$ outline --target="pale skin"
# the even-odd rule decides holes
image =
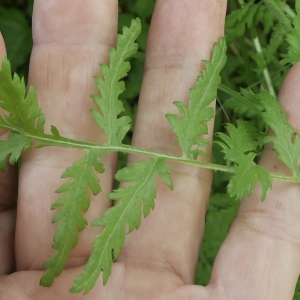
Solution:
[[[51,223],[54,212],[49,209],[58,196],[53,192],[64,182],[59,178],[65,169],[81,156],[82,152],[70,149],[45,148],[37,150],[31,150],[23,156],[18,185],[18,210],[16,210],[17,179],[15,169],[10,167],[0,177],[0,299],[46,299],[127,300],[131,299],[198,300],[248,300],[258,299],[287,300],[292,299],[300,268],[300,217],[299,184],[275,182],[265,201],[261,203],[258,188],[250,198],[242,200],[237,216],[217,257],[210,283],[205,287],[193,285],[199,250],[203,237],[204,223],[213,172],[175,164],[171,165],[174,172],[172,176],[175,187],[173,193],[159,181],[155,210],[143,221],[139,230],[127,236],[126,245],[114,266],[108,284],[103,288],[100,278],[93,290],[85,296],[68,293],[74,278],[80,273],[91,252],[90,246],[100,229],[88,227],[80,236],[80,242],[72,252],[65,271],[55,281],[51,288],[39,287],[39,281],[43,273],[41,266],[53,253],[51,246],[56,225]],[[118,11],[117,0],[91,0],[87,1],[61,0],[35,0],[33,26],[34,46],[31,58],[29,83],[36,87],[40,104],[46,116],[46,129],[51,123],[59,128],[62,135],[78,139],[99,142],[105,141],[103,134],[95,124],[89,111],[93,104],[88,95],[96,92],[92,75],[99,75],[98,63],[108,60],[108,48],[115,45]],[[140,98],[133,144],[140,147],[176,154],[181,154],[164,114],[177,111],[171,103],[175,100],[187,101],[188,93],[201,69],[201,60],[210,58],[213,45],[223,35],[225,14],[227,4],[225,0],[157,0],[149,36],[144,77]],[[279,98],[291,124],[300,132],[299,109],[300,94],[299,89],[300,65],[296,65],[290,72],[283,85]],[[112,204],[104,196],[111,190],[116,163],[116,156],[106,156],[105,160],[106,172],[101,178],[103,192],[92,199],[90,210],[85,216],[90,223]],[[277,160],[272,148],[268,146],[260,162],[270,171],[286,173],[286,168]],[[5,55],[5,43],[0,38],[0,56]],[[0,131],[1,139],[7,138],[7,133]],[[211,122],[209,136],[211,140],[213,126]],[[10,274],[15,263],[17,272]],[[133,161],[136,157],[130,156],[128,160]],[[211,157],[210,148],[206,153]]]

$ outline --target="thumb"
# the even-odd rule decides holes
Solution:
[[[235,220],[215,262],[211,283],[224,289],[233,299],[292,299],[296,283],[299,277],[300,265],[300,203],[299,199],[300,189],[299,183],[273,181],[273,188],[269,191],[265,201],[261,202],[260,192],[257,188],[252,195],[242,201]],[[282,107],[282,111],[287,114],[288,120],[296,130],[300,132],[300,89],[299,85],[300,77],[300,64],[298,63],[290,71],[281,89],[279,97]],[[277,158],[277,153],[272,150],[272,144],[266,146],[260,162],[270,172],[286,174],[288,170]]]

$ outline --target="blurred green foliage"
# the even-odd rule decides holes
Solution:
[[[246,93],[258,92],[261,87],[267,88],[264,71],[268,70],[275,93],[277,93],[289,67],[281,64],[282,54],[286,52],[287,46],[284,35],[291,20],[296,0],[273,0],[282,3],[282,11],[277,12],[266,6],[266,1],[260,0],[228,0],[228,14],[244,7],[243,12],[227,19],[226,32],[228,43],[228,59],[227,64],[222,73],[223,84],[238,92],[243,87]],[[209,281],[213,263],[217,253],[228,232],[237,210],[238,202],[230,198],[226,193],[227,176],[215,171],[210,202],[206,219],[206,227],[196,275],[196,283],[206,285]],[[13,71],[17,71],[19,75],[27,77],[30,53],[32,46],[31,21],[33,4],[33,0],[0,0],[0,29],[6,42],[8,58],[11,62]],[[131,61],[132,69],[126,81],[126,90],[121,97],[124,103],[126,113],[130,116],[134,124],[140,88],[142,81],[144,60],[147,43],[147,37],[155,0],[119,0],[119,19],[118,30],[121,31],[123,26],[128,26],[132,18],[139,17],[143,26],[143,30],[138,40],[140,46],[138,54]],[[215,131],[222,131],[224,122],[233,122],[238,118],[250,119],[246,112],[239,105],[232,105],[232,98],[223,92],[219,92],[216,113]],[[217,163],[223,163],[223,156],[218,145],[214,143],[213,150],[213,160]],[[257,52],[253,43],[254,37],[258,39],[262,50],[261,54]],[[296,300],[300,299],[300,282],[298,282],[294,298]],[[124,166],[126,162],[126,156],[120,155],[119,165]],[[255,120],[255,124],[262,130],[259,120]],[[131,136],[126,137],[129,144]]]
[[[31,21],[33,2],[33,0],[19,0],[15,1],[11,0],[0,0],[0,30],[4,38],[6,45],[7,51],[7,55],[11,63],[13,71],[17,71],[20,76],[27,78],[29,61],[32,45]]]
[[[198,265],[196,276],[196,283],[202,285],[207,285],[209,281],[211,274],[213,264],[218,251],[222,244],[228,232],[230,226],[234,219],[239,203],[237,200],[233,199],[226,193],[212,193],[210,198],[209,213],[207,214],[206,221],[205,236],[204,234],[203,246],[200,252],[200,259]]]

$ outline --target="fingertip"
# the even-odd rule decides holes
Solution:
[[[44,44],[69,45],[82,45],[86,44],[91,47],[92,45],[107,44],[111,46],[115,45],[116,40],[117,26],[118,7],[118,1],[114,0],[91,0],[87,6],[85,2],[80,1],[64,0],[65,1],[53,0],[44,1],[42,0],[34,0],[33,21],[33,40],[35,45]]]

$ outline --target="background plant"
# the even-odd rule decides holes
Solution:
[[[265,124],[259,115],[251,105],[237,105],[237,98],[240,93],[251,103],[252,96],[260,91],[262,86],[272,94],[277,95],[280,86],[289,68],[291,62],[286,61],[288,56],[284,56],[288,51],[288,44],[286,40],[297,24],[292,25],[292,20],[295,16],[295,1],[271,0],[254,1],[229,0],[228,16],[226,26],[226,32],[228,48],[227,57],[227,64],[222,72],[222,78],[223,84],[220,88],[218,95],[219,106],[217,106],[215,131],[226,132],[222,124],[229,121],[236,125],[238,120],[245,120],[252,123],[256,132],[265,132]],[[206,228],[204,242],[201,251],[196,280],[197,284],[206,284],[209,279],[212,265],[216,254],[227,233],[229,227],[235,215],[238,203],[234,198],[230,197],[226,191],[226,187],[228,183],[228,175],[219,172],[215,172],[209,210],[207,216]],[[31,46],[30,21],[33,1],[0,1],[0,27],[7,44],[8,56],[12,63],[13,70],[26,77],[28,66],[28,60]],[[139,51],[131,60],[132,70],[126,80],[126,90],[121,97],[123,101],[126,114],[134,120],[140,84],[143,72],[142,68],[149,24],[155,1],[119,1],[120,12],[119,19],[119,31],[124,25],[128,25],[133,17],[139,16],[142,20],[143,30],[138,40],[140,47]],[[225,164],[220,142],[214,144],[213,153],[215,163]],[[299,282],[293,299],[300,299]],[[257,154],[256,161],[259,157],[262,148],[258,142],[256,148]],[[129,131],[124,140],[129,144],[131,135]],[[125,158],[120,158],[120,166],[124,165]],[[213,229],[217,227],[222,229],[217,232]],[[217,135],[216,142],[220,141]],[[226,89],[228,86],[231,90]]]

